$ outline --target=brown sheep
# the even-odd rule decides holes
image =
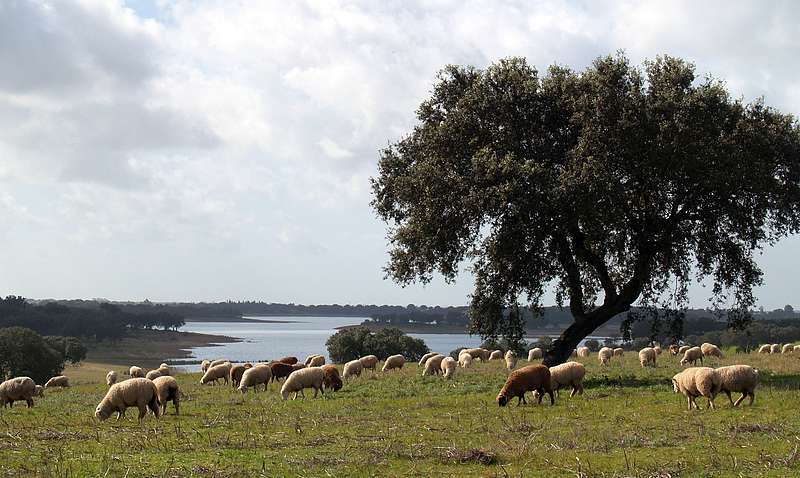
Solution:
[[[341,389],[343,384],[341,379],[339,373],[338,369],[333,365],[323,365],[322,368],[324,372],[323,382],[323,386],[327,389],[333,389],[335,392]]]
[[[274,362],[278,362],[286,364],[291,365],[298,363],[298,358],[293,356],[288,356],[280,359]]]
[[[278,381],[279,379],[288,377],[295,369],[292,365],[281,362],[274,362],[270,364],[272,375],[271,381]]]
[[[539,364],[523,367],[511,373],[499,393],[496,400],[501,407],[506,405],[508,401],[516,397],[518,398],[518,405],[521,403],[527,403],[525,399],[525,393],[529,391],[534,391],[538,392],[538,403],[541,403],[542,397],[544,393],[548,394],[551,401],[551,405],[554,405],[554,397],[551,385],[551,377],[550,370],[546,366]]]
[[[253,365],[249,363],[243,364],[237,364],[232,366],[230,372],[230,380],[234,388],[237,388],[245,371],[253,366]]]
[[[301,370],[302,369],[306,368],[306,365],[304,364],[296,363],[298,364],[293,364],[292,367],[293,371]]]

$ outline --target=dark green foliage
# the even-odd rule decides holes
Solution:
[[[78,338],[73,337],[47,336],[43,337],[50,347],[59,352],[64,358],[67,361],[74,364],[79,362],[86,358],[87,348]]]
[[[589,339],[584,342],[584,346],[588,347],[591,352],[595,352],[599,351],[600,347],[600,344],[598,340],[593,339]]]
[[[22,327],[0,328],[0,377],[4,380],[11,377],[26,376],[31,377],[35,382],[42,384],[52,377],[60,374],[64,367],[64,358],[60,352],[52,348],[44,338],[32,330]]]
[[[455,349],[451,351],[450,350],[449,356],[456,360],[458,360],[459,353],[463,350],[467,348],[465,347],[459,347]]]
[[[407,335],[397,328],[386,328],[374,333],[363,327],[356,327],[338,331],[327,340],[326,345],[330,358],[337,363],[344,363],[370,354],[375,355],[382,360],[386,359],[389,355],[402,354],[408,361],[417,360],[430,351],[423,340],[414,338]]]

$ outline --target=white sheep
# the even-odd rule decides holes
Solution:
[[[363,369],[363,365],[360,359],[348,361],[344,366],[343,371],[343,378],[346,379],[350,377],[360,376]]]
[[[430,375],[439,374],[441,371],[441,363],[445,357],[441,354],[437,354],[426,361],[425,367],[422,373],[423,376]]]
[[[714,410],[714,399],[721,387],[721,382],[720,375],[713,369],[709,367],[690,367],[672,377],[673,386],[675,393],[681,393],[686,396],[689,410],[693,408],[699,409],[695,399],[700,396],[706,397],[708,401],[708,407]]]
[[[203,360],[201,363],[201,372],[205,373],[210,367],[211,362],[208,360]]]
[[[280,392],[282,400],[287,400],[290,393],[294,393],[294,399],[296,399],[299,392],[305,398],[303,390],[306,388],[314,388],[314,393],[313,397],[316,398],[318,390],[324,395],[323,385],[324,375],[324,370],[320,367],[308,367],[292,372],[285,381]]]
[[[793,351],[795,353],[800,352],[800,345],[795,345]]]
[[[326,362],[324,356],[320,355],[316,355],[318,356],[313,357],[310,362],[309,361],[308,367],[319,367],[324,366]]]
[[[624,355],[624,349],[622,348],[614,348],[613,351],[613,356],[616,357],[623,357]]]
[[[758,349],[758,353],[761,354],[770,354],[770,344],[764,344]]]
[[[746,397],[750,397],[749,405],[752,405],[755,397],[754,391],[758,384],[759,380],[759,371],[748,365],[731,365],[717,368],[716,371],[720,378],[720,383],[721,391],[725,393],[734,407],[738,406]],[[731,392],[737,392],[742,393],[741,397],[734,403],[731,397]]]
[[[657,355],[660,355],[662,352],[662,348],[660,346],[656,345],[653,348]]]
[[[452,357],[448,356],[444,357],[440,364],[440,368],[443,373],[443,377],[446,379],[452,378],[455,372],[456,368],[456,361]]]
[[[169,367],[166,363],[162,363],[157,370],[158,370],[161,376],[169,376],[171,375],[171,371]]]
[[[601,365],[608,365],[613,355],[613,350],[607,347],[604,347],[599,350],[598,354],[598,358]]]
[[[723,355],[720,349],[716,345],[709,343],[703,343],[700,347],[704,357],[708,357],[711,356],[719,358],[723,358]]]
[[[311,361],[316,357],[320,355],[317,354],[310,354],[312,355],[308,355],[305,360],[304,363],[306,366],[310,366]]]
[[[203,385],[212,381],[215,385],[219,379],[223,379],[226,385],[229,383],[229,379],[230,371],[232,366],[229,361],[215,366],[211,366],[205,373],[201,379],[199,384]]]
[[[562,388],[571,387],[570,398],[577,394],[583,394],[583,382],[586,372],[585,366],[582,363],[571,361],[550,368],[551,380],[551,387],[553,391],[557,391]]]
[[[145,378],[137,377],[112,385],[102,400],[98,405],[95,412],[95,417],[102,421],[108,418],[113,412],[117,412],[117,420],[124,417],[126,408],[136,406],[139,410],[139,422],[143,421],[149,407],[156,417],[160,417],[160,408],[155,384],[151,381]]]
[[[263,364],[259,364],[244,371],[239,384],[238,390],[244,394],[250,386],[256,391],[258,391],[257,385],[264,384],[264,390],[268,391],[268,385],[272,377],[271,369],[269,365]]]
[[[506,363],[506,367],[508,370],[512,370],[516,367],[517,361],[517,355],[514,351],[510,350],[508,350],[505,355],[504,358]]]
[[[532,361],[543,358],[543,351],[540,347],[530,348],[528,355],[528,361]]]
[[[682,345],[684,346],[680,346],[676,355],[681,355],[683,354],[692,347],[688,345]]]
[[[370,369],[374,372],[379,361],[378,357],[374,355],[368,355],[360,358],[359,360],[361,363],[363,369]]]
[[[106,378],[106,382],[108,386],[110,386],[116,383],[118,379],[117,372],[113,370],[112,370],[107,373]]]
[[[46,382],[45,387],[46,389],[56,387],[66,388],[70,387],[69,380],[66,376],[61,375],[53,377]]]
[[[137,366],[131,366],[129,370],[129,373],[130,377],[135,378],[144,378],[145,376],[144,372],[142,368]]]
[[[680,361],[680,365],[686,365],[691,363],[695,366],[698,359],[702,365],[703,361],[703,355],[702,351],[700,347],[691,347],[685,351],[683,357]]]
[[[36,385],[35,388],[34,396],[44,397],[44,393],[45,387],[44,387],[40,385]]]
[[[771,354],[775,354],[780,353],[780,345],[778,344],[771,344],[770,348],[770,352]]]
[[[218,359],[211,362],[210,361],[209,368],[219,365],[221,365],[226,363],[230,363],[228,360],[224,359]]]
[[[479,359],[482,361],[487,361],[490,359],[491,353],[489,350],[482,348],[473,348],[469,349],[462,350],[470,354],[473,359]],[[438,355],[439,354],[435,354],[431,356]],[[426,361],[427,363],[427,358]]]
[[[591,352],[589,348],[590,347],[582,346],[577,348],[576,352],[578,357],[580,357],[584,358],[589,357]]]
[[[155,386],[159,404],[161,408],[161,414],[162,416],[166,414],[167,404],[171,401],[175,409],[175,414],[179,416],[180,394],[180,390],[177,381],[172,377],[168,375],[162,375],[154,379],[153,382]]]
[[[655,368],[657,354],[654,348],[650,347],[646,347],[641,349],[638,354],[641,366],[645,367],[649,365]]]
[[[399,354],[388,356],[382,368],[382,372],[384,372],[395,369],[402,369],[405,363],[405,359],[403,355]]]
[[[162,375],[159,370],[155,369],[157,370],[152,370],[146,373],[145,378],[149,379],[150,380],[154,380],[154,379],[162,376]]]
[[[0,405],[4,408],[8,403],[12,408],[15,401],[25,401],[29,409],[35,405],[32,397],[36,394],[36,383],[29,377],[15,377],[0,383]]]
[[[418,363],[419,366],[424,366],[428,359],[434,356],[439,354],[435,352],[430,352],[425,354],[420,358],[420,359]],[[468,353],[470,349],[464,349],[459,354]]]
[[[789,344],[784,344],[782,348],[782,353],[784,354],[788,353],[792,353],[794,349],[794,344]]]
[[[463,368],[469,368],[471,365],[473,360],[472,356],[468,353],[461,353],[459,356],[458,361],[459,365]]]
[[[489,357],[489,360],[498,360],[503,359],[503,354],[501,350],[496,350],[492,351]]]

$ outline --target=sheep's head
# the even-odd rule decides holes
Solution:
[[[112,411],[111,407],[107,405],[102,401],[97,407],[95,413],[95,417],[101,421],[105,420],[111,415]]]
[[[497,398],[498,405],[501,407],[505,407],[509,400],[508,397],[503,394],[499,394]]]
[[[680,392],[680,388],[678,384],[678,381],[674,378],[672,379],[673,389],[675,393],[679,393]]]

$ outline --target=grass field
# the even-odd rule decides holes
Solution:
[[[796,476],[800,471],[799,356],[732,355],[729,351],[728,358],[714,364],[748,363],[762,370],[762,380],[754,406],[731,409],[724,394],[717,399],[718,410],[687,411],[684,398],[673,393],[668,379],[679,370],[677,359],[661,354],[657,369],[641,369],[632,353],[601,369],[594,358],[584,360],[587,366],[586,394],[573,398],[562,392],[555,405],[497,407],[494,399],[507,374],[499,361],[459,370],[452,381],[422,376],[415,363],[398,372],[366,374],[323,398],[281,402],[276,383],[266,392],[241,394],[226,386],[198,386],[199,374],[177,375],[184,394],[180,418],[170,406],[167,416],[157,420],[150,416],[139,426],[134,409],[121,421],[95,422],[92,411],[105,393],[105,364],[86,364],[66,371],[74,384],[71,389],[50,391],[29,410],[19,404],[12,409],[0,409],[0,470],[3,476],[380,476],[618,476],[674,477],[679,476]]]

